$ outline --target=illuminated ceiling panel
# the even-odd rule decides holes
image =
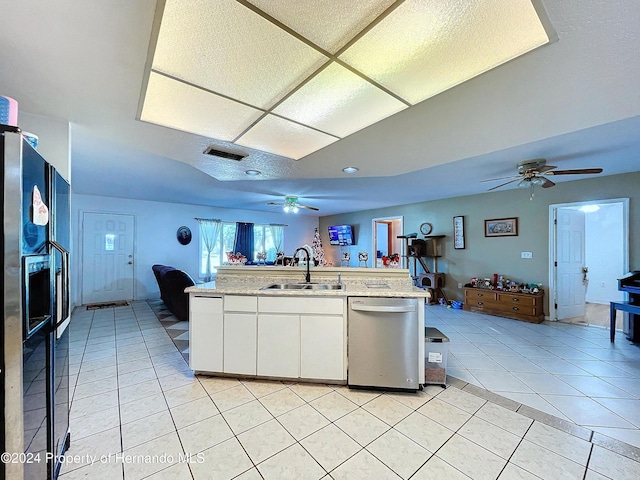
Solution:
[[[253,122],[259,118],[262,112],[255,109],[184,84],[152,72],[149,79],[146,96],[141,115],[141,120],[171,128],[213,138],[230,141],[235,139],[239,135]]]
[[[285,95],[298,83],[302,81],[328,60],[325,56],[235,1],[225,0],[168,0],[165,7],[153,61],[152,69],[260,108],[268,108]]]
[[[236,143],[297,160],[338,140],[337,138],[309,128],[272,115],[267,115],[239,139]]]
[[[544,14],[539,0],[397,0],[365,0],[352,2],[329,0],[168,0],[158,3],[157,21],[150,52],[150,71],[140,113],[142,120],[295,159],[299,159],[340,139],[549,42],[549,36],[538,13]]]
[[[414,104],[426,99],[525,53],[547,43],[549,38],[530,0],[470,0],[462,2],[458,0],[437,1],[407,0],[342,54],[339,58],[359,71]]]
[[[275,113],[340,137],[344,137],[408,107],[406,105],[340,65],[333,63],[273,110]]]
[[[394,3],[394,0],[367,0],[347,1],[325,0],[298,0],[294,2],[287,0],[250,0],[250,2],[288,27],[330,53],[335,53]]]

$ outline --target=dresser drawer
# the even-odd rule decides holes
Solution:
[[[504,303],[496,303],[491,305],[491,307],[487,307],[499,312],[510,313],[514,314],[531,316],[539,314],[535,306],[519,305],[510,304]]]
[[[497,309],[502,305],[491,298],[484,298],[479,298],[467,299],[464,304],[470,306],[477,308]]]
[[[509,305],[520,306],[536,306],[538,297],[534,296],[518,295],[503,293],[498,293],[497,296],[498,301],[502,302]]]
[[[495,292],[488,290],[470,290],[466,289],[465,292],[465,301],[467,302],[476,303],[476,301],[493,302],[497,300]]]

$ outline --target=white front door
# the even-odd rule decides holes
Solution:
[[[84,213],[83,224],[82,304],[100,303],[133,299],[133,279],[134,265],[133,261],[134,215],[91,213]]]
[[[586,267],[585,262],[585,215],[582,211],[571,208],[557,208],[556,239],[556,251],[557,319],[560,320],[575,317],[585,316],[586,291],[585,274],[582,269]]]

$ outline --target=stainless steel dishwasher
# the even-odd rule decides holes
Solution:
[[[418,303],[415,299],[376,297],[348,297],[348,386],[377,387],[393,389],[416,390],[420,387],[418,370],[419,366],[419,331]]]

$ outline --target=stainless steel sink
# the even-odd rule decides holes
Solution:
[[[275,283],[262,287],[261,290],[342,290],[345,286],[342,284],[327,284],[305,283]]]

